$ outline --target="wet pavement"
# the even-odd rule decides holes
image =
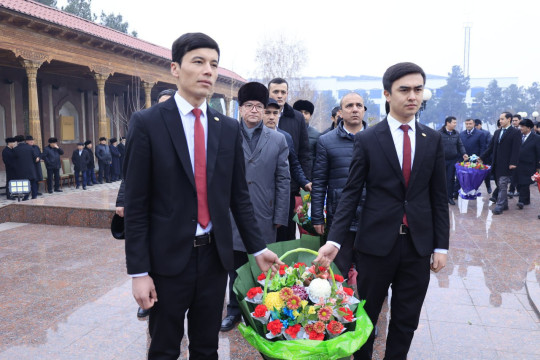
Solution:
[[[136,319],[137,306],[131,295],[131,280],[125,273],[124,242],[113,239],[108,229],[8,222],[3,222],[0,228],[0,359],[145,359],[147,344],[147,322]],[[532,204],[521,211],[516,208],[516,199],[509,200],[510,210],[499,216],[491,215],[493,205],[485,198],[474,201],[459,200],[458,205],[451,207],[451,247],[447,269],[432,275],[429,289],[408,359],[540,359],[540,320],[529,298],[539,292],[540,266],[540,194],[531,187]],[[86,191],[72,189],[24,203],[28,206],[51,205],[112,210],[114,206],[114,195],[119,183],[94,186]],[[241,337],[237,330],[220,334],[220,359],[258,359],[262,358]],[[381,359],[384,355],[385,328],[388,320],[388,309],[385,305],[379,321],[379,336],[376,341],[374,359]],[[184,341],[181,359],[187,359]]]

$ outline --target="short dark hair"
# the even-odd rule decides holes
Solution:
[[[476,122],[475,121],[475,120],[471,118],[469,118],[465,120],[465,122],[470,121]]]
[[[387,69],[383,76],[383,88],[390,93],[392,85],[395,81],[405,76],[410,74],[414,74],[419,73],[423,78],[424,85],[426,81],[426,77],[425,73],[421,67],[413,63],[409,62],[401,62],[403,63],[398,63],[392,66]]]
[[[333,108],[331,114],[332,117],[336,117],[337,114],[340,109],[340,106],[337,106]]]
[[[475,122],[475,126],[482,125],[482,121],[479,119],[475,119],[474,122]]]
[[[535,125],[537,128],[540,128],[540,121],[537,121]]]
[[[514,118],[515,117],[519,119],[520,120],[522,120],[522,116],[519,114],[515,114],[511,117]]]
[[[451,123],[453,120],[457,120],[456,117],[452,116],[448,116],[445,120],[445,126],[447,123]]]
[[[504,114],[506,116],[504,117],[511,120],[513,117],[511,113],[509,112],[503,112],[500,114]]]
[[[524,126],[525,126],[532,129],[534,126],[532,120],[525,118],[520,121],[519,125]]]
[[[218,58],[219,60],[220,52],[219,47],[216,41],[207,35],[203,33],[186,33],[181,36],[173,42],[172,49],[172,61],[177,63],[181,66],[182,59],[187,52],[201,48],[208,48],[216,50],[218,54]]]
[[[160,98],[164,96],[169,96],[173,97],[175,94],[176,90],[172,89],[167,89],[160,92],[157,97],[157,101],[159,102]]]
[[[107,140],[106,137],[100,137],[99,139],[100,143],[102,141],[106,141]]]
[[[270,85],[273,84],[281,84],[285,83],[287,86],[287,90],[289,86],[286,80],[282,78],[277,77],[277,78],[272,79],[268,84],[268,89],[270,89]]]

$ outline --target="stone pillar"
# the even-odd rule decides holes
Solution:
[[[150,108],[152,104],[151,103],[151,91],[155,83],[144,81],[142,83],[145,93],[145,108]]]
[[[39,109],[37,85],[37,72],[42,63],[43,62],[38,62],[24,59],[22,62],[26,72],[28,80],[29,102],[29,129],[30,135],[32,135],[35,141],[35,144],[42,148],[41,124],[39,114]]]
[[[98,91],[98,131],[99,137],[104,137],[109,138],[109,130],[107,127],[106,117],[105,94],[105,83],[109,75],[105,75],[98,73],[94,73],[94,76],[97,83]]]
[[[233,99],[233,98],[229,96],[226,96],[224,97],[225,103],[226,116],[231,117],[232,117],[232,112],[231,103]]]

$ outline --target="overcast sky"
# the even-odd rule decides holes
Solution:
[[[413,1],[391,0],[316,1],[292,0],[285,1],[167,0],[92,0],[92,11],[99,15],[102,11],[120,13],[129,24],[129,30],[137,30],[139,38],[169,48],[174,40],[183,33],[200,31],[208,34],[217,41],[221,49],[220,65],[236,72],[246,78],[254,75],[256,64],[254,60],[256,47],[266,38],[282,34],[305,43],[308,53],[308,61],[302,75],[307,76],[382,75],[388,66],[401,61],[412,61],[422,66],[427,73],[446,76],[453,65],[463,66],[464,50],[464,23],[471,23],[470,77],[519,77],[519,85],[529,86],[533,81],[540,81],[540,2],[533,0],[444,0],[419,0]],[[68,0],[58,0],[58,7],[66,4]]]

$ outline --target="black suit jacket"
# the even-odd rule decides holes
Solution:
[[[181,118],[175,100],[172,96],[169,100],[133,114],[129,126],[124,164],[125,194],[125,224],[127,269],[129,274],[148,272],[163,275],[178,275],[189,261],[197,225],[197,196],[193,171]],[[207,133],[207,186],[209,211],[213,227],[214,239],[223,267],[228,270],[233,269],[233,249],[229,207],[232,212],[248,253],[254,253],[266,247],[255,221],[245,176],[245,168],[239,123],[207,107],[208,124]]]
[[[536,135],[533,130],[528,136],[525,142],[521,144],[520,148],[519,157],[516,173],[519,185],[528,185],[532,183],[531,176],[535,173],[537,169],[540,169],[540,136]]]
[[[449,212],[447,203],[446,186],[445,161],[440,133],[416,122],[416,144],[413,165],[407,190],[387,119],[355,135],[355,142],[349,176],[336,211],[328,239],[339,243],[345,238],[361,197],[364,183],[366,187],[366,197],[354,246],[359,251],[371,255],[384,256],[389,254],[398,238],[399,230],[403,215],[406,210],[411,237],[417,252],[422,256],[428,256],[435,248],[449,249]]]
[[[20,179],[37,180],[37,174],[35,165],[35,161],[36,155],[34,150],[31,146],[26,143],[19,143],[14,149],[14,153],[16,161],[16,168],[15,175],[16,179]]]
[[[513,171],[509,169],[510,164],[517,166],[518,162],[520,145],[521,143],[521,132],[512,126],[510,126],[503,134],[502,138],[500,138],[501,129],[496,130],[487,149],[481,156],[482,159],[492,156],[492,172],[498,178],[502,176],[509,176],[513,175]]]
[[[74,165],[74,170],[77,171],[86,171],[90,162],[90,156],[89,152],[83,149],[81,155],[79,155],[79,150],[75,149],[72,154],[72,161]]]

